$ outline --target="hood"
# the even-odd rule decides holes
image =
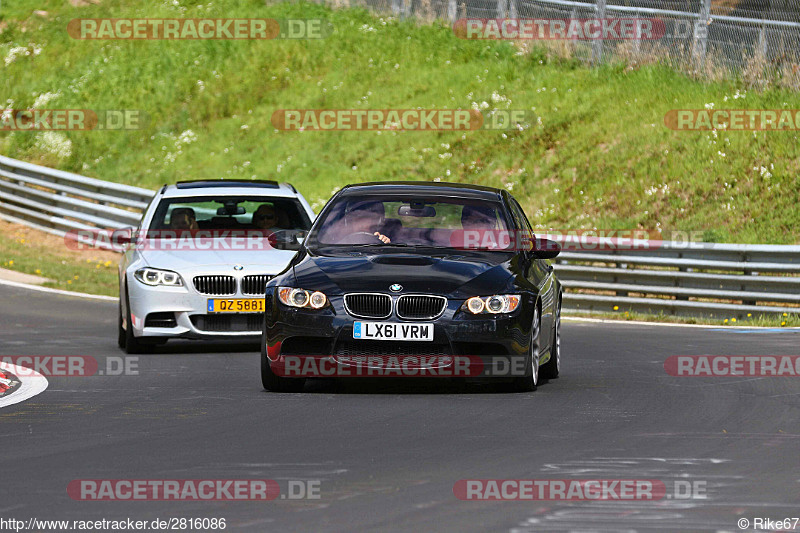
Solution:
[[[138,252],[146,264],[151,267],[180,271],[188,270],[195,271],[203,267],[212,267],[240,265],[246,267],[255,267],[260,271],[277,273],[283,270],[297,251],[275,249],[262,251],[258,250],[226,250],[142,250]]]
[[[391,284],[403,285],[402,293],[421,293],[447,295],[472,287],[492,291],[504,285],[512,275],[508,267],[511,254],[492,252],[477,253],[473,252],[445,254],[431,256],[409,253],[388,253],[374,254],[363,252],[345,252],[314,255],[308,254],[296,264],[294,270],[298,286],[306,286],[318,290],[326,289],[333,292],[389,292]]]

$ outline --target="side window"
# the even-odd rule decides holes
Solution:
[[[518,218],[519,229],[530,231],[533,236],[533,231],[531,226],[521,207],[515,199],[511,197],[511,208],[514,215],[517,220]]]
[[[535,235],[528,220],[521,207],[515,199],[511,196],[511,209],[514,216],[518,221],[518,227],[520,231],[524,233],[525,239],[526,241],[534,239]]]

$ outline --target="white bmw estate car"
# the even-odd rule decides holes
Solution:
[[[304,197],[290,184],[264,181],[202,180],[166,185],[157,193],[143,215],[139,228],[131,228],[126,249],[119,266],[119,321],[118,344],[129,353],[144,353],[172,338],[204,339],[233,338],[249,341],[260,338],[262,328],[265,283],[287,267],[315,218],[314,212]]]

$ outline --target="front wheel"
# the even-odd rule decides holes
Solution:
[[[542,366],[540,374],[542,378],[549,379],[558,378],[560,370],[561,348],[560,328],[561,302],[559,301],[556,310],[555,321],[552,345],[551,344],[550,358],[546,364]]]
[[[126,344],[126,332],[123,326],[122,312],[121,301],[120,303],[118,315],[118,347],[125,350]]]
[[[540,316],[538,305],[534,310],[533,320],[531,330],[531,338],[529,347],[528,362],[525,375],[514,379],[512,388],[519,392],[528,392],[535,391],[538,384],[539,378],[540,336],[541,331]]]

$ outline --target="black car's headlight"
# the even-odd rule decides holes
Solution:
[[[327,304],[328,300],[325,294],[319,291],[309,291],[301,288],[283,287],[278,287],[278,294],[279,300],[284,304],[291,307],[321,309]]]
[[[472,297],[466,300],[461,309],[475,315],[482,314],[491,314],[510,313],[517,309],[520,303],[521,299],[520,295],[506,294],[504,295],[494,295],[486,297]]]
[[[147,285],[154,286],[183,286],[183,282],[181,277],[178,273],[167,270],[151,268],[142,268],[134,272],[134,277],[141,282]]]

